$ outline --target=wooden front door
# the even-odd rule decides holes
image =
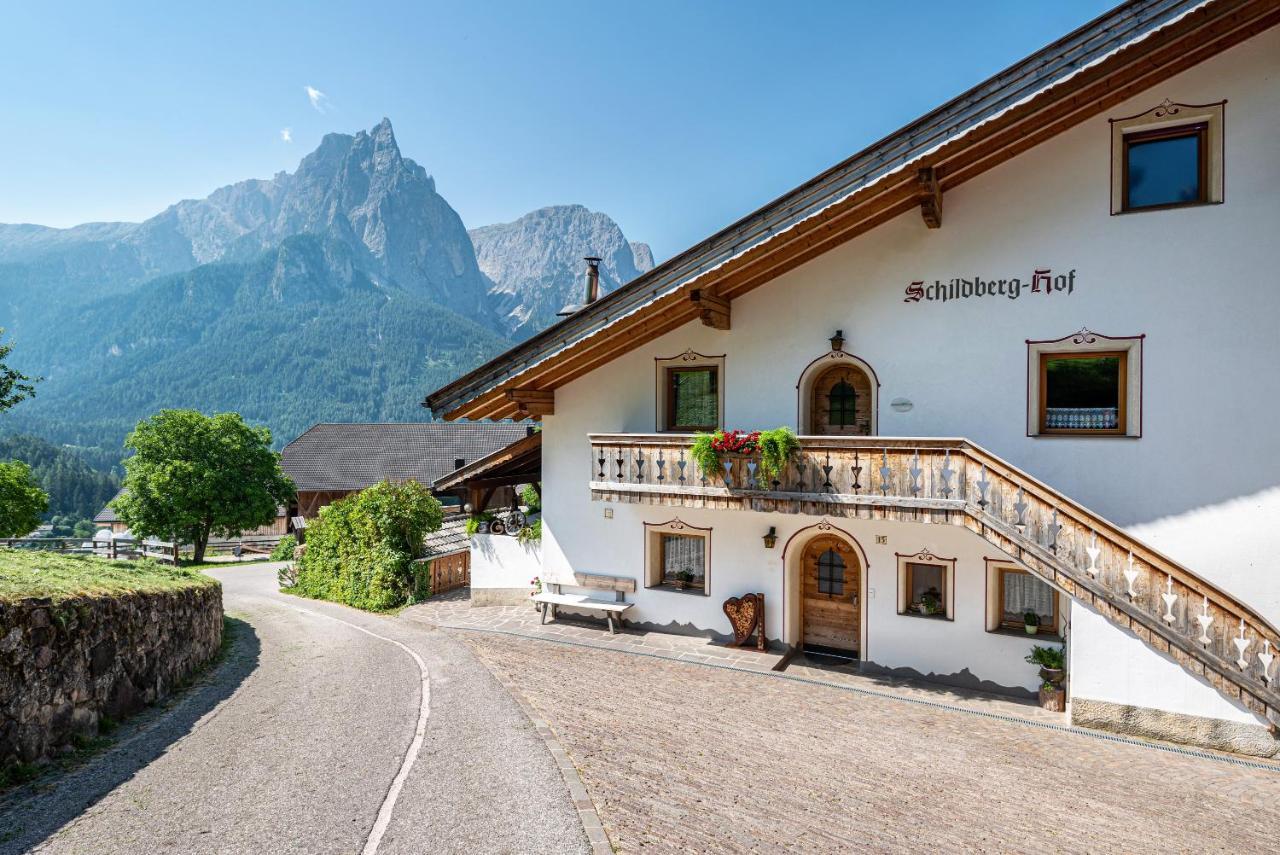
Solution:
[[[819,536],[806,545],[801,564],[801,642],[805,647],[828,648],[855,653],[859,651],[861,570],[855,550],[842,539],[832,536]]]

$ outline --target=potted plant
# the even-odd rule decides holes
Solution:
[[[927,616],[936,614],[940,612],[941,602],[941,596],[939,591],[935,588],[930,588],[921,595],[921,599],[919,607],[920,613]]]
[[[677,588],[683,590],[692,586],[695,578],[693,572],[687,569],[678,571],[674,575],[674,583]]]
[[[540,576],[535,576],[530,581],[532,588],[529,595],[531,599],[542,593],[543,587]],[[539,610],[539,606],[535,601],[534,606],[535,611]]]
[[[1035,611],[1028,610],[1024,615],[1024,626],[1025,630],[1028,635],[1034,635],[1038,633],[1039,629],[1039,616]]]
[[[772,430],[748,432],[736,430],[697,434],[690,448],[690,456],[708,478],[725,476],[721,463],[726,459],[734,456],[758,458],[757,473],[758,482],[766,485],[779,477],[790,459],[799,449],[799,441],[791,429],[784,426]]]
[[[1027,663],[1040,666],[1039,675],[1042,680],[1039,694],[1041,706],[1046,709],[1054,711],[1065,711],[1065,691],[1062,686],[1065,676],[1064,648],[1036,645],[1025,658]]]
[[[1057,712],[1065,712],[1065,691],[1061,686],[1046,680],[1041,684],[1038,695],[1041,707],[1047,710]]]

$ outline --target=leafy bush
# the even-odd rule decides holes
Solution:
[[[521,504],[526,505],[530,513],[534,513],[541,510],[541,498],[534,486],[531,484],[525,486],[520,495]]]
[[[522,543],[529,544],[540,543],[542,539],[542,521],[540,518],[521,529],[517,535],[517,540]]]
[[[292,561],[294,557],[294,551],[297,545],[297,541],[295,536],[291,534],[285,534],[280,540],[278,544],[273,550],[270,555],[270,560],[275,561]]]
[[[422,587],[413,560],[421,555],[425,534],[441,527],[442,507],[426,488],[414,481],[395,484],[386,481],[325,507],[307,529],[307,546],[298,565],[296,582],[289,590],[307,596],[331,600],[367,610],[380,611],[401,607],[416,598]]]
[[[467,520],[465,524],[465,534],[469,538],[479,533],[481,523],[491,522],[496,518],[494,514],[487,512],[472,514]]]

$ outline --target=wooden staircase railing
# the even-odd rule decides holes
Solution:
[[[590,487],[593,498],[622,502],[780,512],[963,525],[1026,565],[1030,570],[1200,676],[1225,695],[1280,726],[1280,693],[1276,689],[1280,633],[1265,619],[1221,589],[1148,546],[1115,525],[987,451],[963,439],[856,437],[801,437],[801,450],[777,478],[765,483],[753,458],[733,457],[717,472],[705,472],[687,455],[692,436],[675,434],[592,434]]]

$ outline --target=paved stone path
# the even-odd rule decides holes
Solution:
[[[652,656],[472,630],[455,632],[496,672],[515,684],[556,733],[581,773],[614,845],[624,852],[836,852],[890,850],[1058,852],[1276,851],[1280,822],[1280,766],[1260,768],[1100,738],[1034,721],[1005,720],[983,712],[942,708],[910,695],[900,699],[866,694],[851,686],[819,686],[773,674],[749,673]]]
[[[401,617],[411,621],[439,627],[485,631],[565,642],[606,650],[613,650],[764,673],[773,671],[782,665],[783,656],[776,650],[736,649],[701,637],[649,631],[630,627],[612,636],[605,631],[603,622],[569,616],[543,624],[531,605],[471,608],[466,590],[446,594],[405,610]],[[950,687],[921,680],[883,675],[863,675],[851,667],[810,662],[802,657],[791,661],[786,668],[786,674],[894,696],[944,703],[992,713],[1066,725],[1067,715],[1045,711],[1036,703],[992,694]]]
[[[145,853],[360,853],[415,736],[423,679],[414,658],[404,650],[361,629],[404,644],[424,660],[430,677],[430,704],[424,739],[386,826],[378,853],[567,853],[592,851],[571,795],[550,751],[517,703],[461,643],[421,625],[278,594],[272,567],[260,565],[213,570],[223,582],[226,611],[236,619],[236,643],[228,660],[170,709],[153,712],[122,728],[116,747],[38,792],[0,804],[0,853]]]

